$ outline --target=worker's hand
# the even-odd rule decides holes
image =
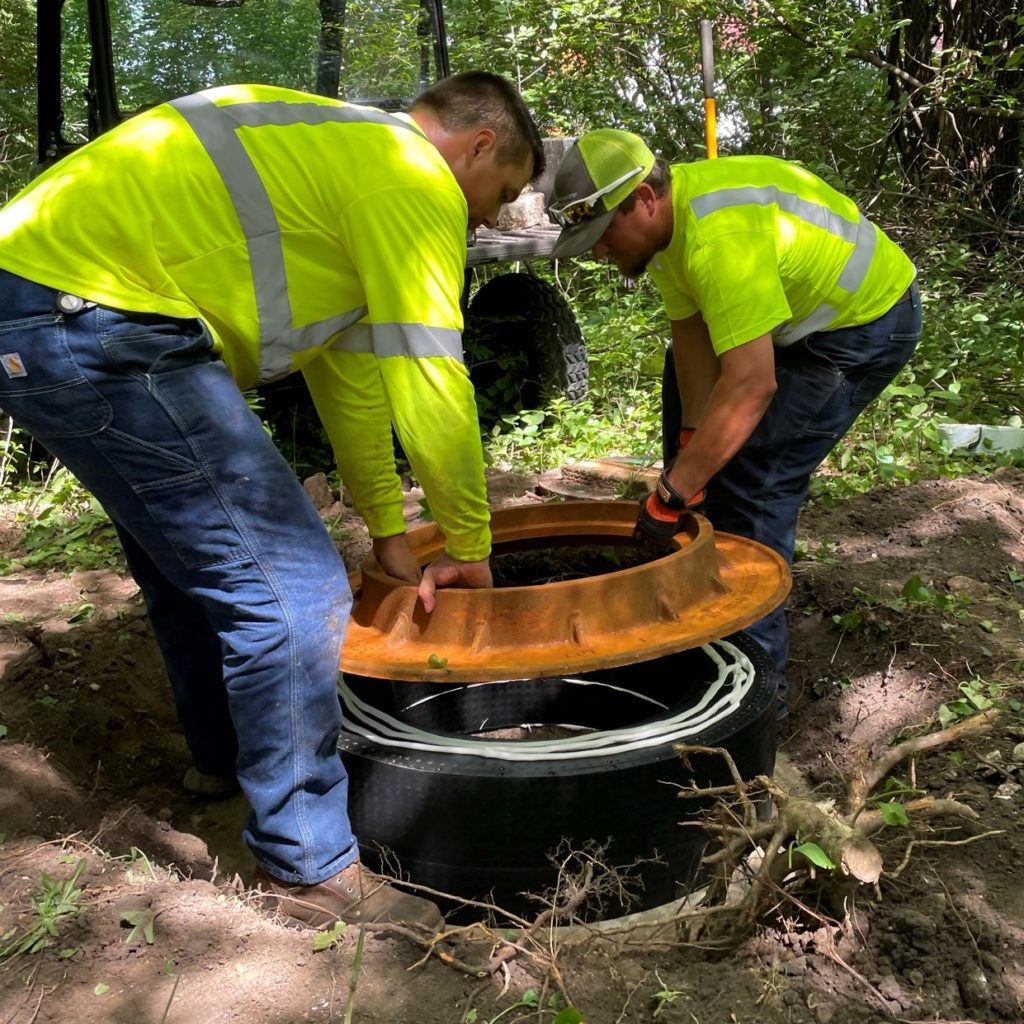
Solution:
[[[390,537],[373,539],[373,553],[379,565],[388,575],[414,585],[421,581],[421,571],[418,561],[409,544],[405,534],[399,534]]]
[[[488,588],[494,586],[488,558],[478,561],[460,561],[444,553],[425,568],[418,590],[418,595],[428,613],[432,612],[435,605],[435,592],[437,587],[456,585],[471,588]]]
[[[677,454],[685,448],[692,438],[695,432],[695,428],[685,426],[680,428],[678,443]]]
[[[641,502],[641,509],[634,531],[634,539],[639,543],[660,549],[669,547],[673,538],[684,526],[691,514],[699,508],[705,497],[704,489],[686,500],[671,486],[664,471],[655,490]]]

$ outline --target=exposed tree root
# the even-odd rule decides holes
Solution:
[[[676,916],[688,942],[725,949],[745,940],[757,923],[765,920],[781,901],[798,895],[840,917],[845,917],[851,896],[863,886],[876,887],[885,873],[882,855],[872,839],[887,822],[882,806],[891,800],[891,794],[879,794],[878,787],[897,766],[925,751],[934,750],[990,728],[998,712],[994,709],[958,722],[942,731],[901,742],[874,759],[866,749],[858,752],[842,806],[789,794],[772,779],[762,776],[743,781],[727,749],[682,745],[675,748],[684,761],[697,754],[722,757],[733,778],[732,786],[681,789],[681,798],[715,799],[714,807],[698,825],[715,840],[714,847],[701,861],[710,874],[707,889],[695,906]],[[979,817],[972,808],[952,798],[917,797],[901,804],[912,830],[937,817],[960,817],[974,822]],[[940,841],[912,838],[901,864],[889,874],[896,878],[905,868],[914,844],[940,845]],[[759,821],[756,807],[770,797],[777,814],[772,821]]]
[[[409,927],[383,924],[367,926],[368,930],[386,934],[400,935],[420,947],[425,954],[408,969],[415,969],[433,957],[462,973],[482,980],[482,984],[470,997],[471,1003],[481,989],[503,975],[508,986],[508,964],[514,959],[538,979],[542,994],[550,987],[556,988],[568,1005],[573,1004],[558,962],[560,946],[559,928],[568,925],[581,924],[584,907],[592,910],[610,899],[622,904],[629,902],[627,881],[605,863],[603,847],[588,843],[581,851],[564,847],[553,858],[558,871],[557,882],[552,892],[545,897],[546,905],[531,921],[510,913],[492,904],[476,901],[463,901],[463,905],[485,910],[491,921],[452,927],[439,934],[428,934]],[[422,886],[401,883],[421,893],[451,900],[456,898]]]

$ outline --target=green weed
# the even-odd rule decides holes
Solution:
[[[855,632],[870,624],[885,633],[890,627],[883,614],[887,611],[902,616],[917,614],[928,611],[955,618],[963,617],[972,600],[967,596],[942,593],[927,586],[919,576],[915,575],[906,580],[898,596],[886,597],[872,594],[858,587],[853,587],[853,594],[857,600],[855,607],[831,616],[833,622],[846,632]]]
[[[80,901],[82,891],[77,884],[86,867],[85,858],[79,859],[70,877],[64,881],[54,879],[45,873],[41,875],[39,889],[30,897],[35,917],[31,924],[19,935],[17,928],[13,928],[0,937],[0,941],[8,943],[0,951],[0,960],[12,959],[20,955],[35,953],[46,947],[51,946],[59,936],[59,926],[78,916],[84,909]]]
[[[945,728],[959,721],[995,707],[1012,712],[1019,713],[1024,705],[1018,699],[1008,696],[1010,689],[1006,684],[988,682],[977,677],[968,681],[961,681],[958,686],[961,696],[952,701],[940,705],[938,712],[940,727]]]
[[[484,1022],[476,1008],[471,1009],[463,1016],[463,1024],[493,1024],[517,1010],[527,1010],[532,1012],[513,1019],[526,1019],[541,1020],[551,1017],[549,1024],[585,1024],[583,1014],[575,1008],[566,1004],[565,1000],[559,992],[554,992],[549,998],[545,1007],[541,1007],[539,994],[532,988],[526,990],[518,1001],[502,1010],[495,1016]]]
[[[846,690],[852,685],[852,680],[847,676],[825,676],[819,677],[811,682],[811,691],[815,697],[821,699]]]
[[[834,564],[838,559],[838,544],[829,540],[821,540],[812,547],[808,540],[801,538],[795,541],[794,550],[794,562],[807,561],[818,562],[822,564]]]
[[[31,497],[26,508],[15,517],[25,526],[23,545],[27,554],[13,558],[0,558],[0,576],[28,568],[58,568],[68,571],[123,567],[123,559],[115,528],[97,501],[81,487],[62,466],[54,472],[47,485]]]
[[[654,973],[661,988],[651,996],[654,1005],[652,1017],[656,1019],[666,1008],[674,1003],[681,997],[689,998],[689,989],[685,988],[677,990],[669,988],[657,971]]]

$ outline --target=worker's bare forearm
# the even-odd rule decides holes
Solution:
[[[669,481],[678,492],[688,498],[698,493],[707,483],[745,444],[768,408],[776,389],[774,370],[774,355],[770,336],[766,335],[721,356],[721,372],[710,391],[701,415],[695,422],[696,430],[692,438],[676,459],[669,472]]]
[[[676,459],[669,473],[669,481],[678,492],[688,498],[700,491],[707,483],[742,447],[756,427],[771,400],[770,396],[736,402],[718,400],[713,391],[705,414],[690,442]]]
[[[712,391],[720,373],[719,361],[715,354],[707,328],[699,313],[689,319],[672,322],[672,351],[683,414],[683,426],[694,426],[704,414]]]

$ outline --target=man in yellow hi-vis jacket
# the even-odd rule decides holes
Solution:
[[[563,157],[557,170],[551,213],[564,226],[553,255],[568,256],[591,250],[596,258],[614,261],[626,278],[648,272],[661,295],[672,329],[663,390],[664,472],[638,517],[637,536],[658,542],[672,537],[693,508],[701,507],[716,528],[761,542],[792,560],[798,512],[808,492],[810,476],[867,405],[878,396],[914,352],[923,326],[915,266],[897,245],[860,212],[853,201],[798,164],[764,156],[737,156],[668,166],[634,133],[600,128],[585,135]],[[766,650],[778,674],[778,718],[786,716],[788,636],[784,607],[779,607],[747,630]]]
[[[194,764],[185,781],[193,791],[219,796],[240,784],[254,811],[244,835],[257,861],[257,881],[283,911],[310,924],[375,919],[440,926],[435,904],[379,885],[360,864],[347,813],[347,778],[336,748],[341,723],[335,676],[352,600],[343,564],[320,519],[239,391],[301,369],[332,442],[340,470],[371,533],[376,557],[391,574],[415,583],[429,612],[436,585],[490,586],[488,510],[474,397],[461,354],[461,302],[468,228],[488,224],[544,165],[539,136],[521,96],[500,76],[472,71],[433,85],[400,116],[285,89],[253,85],[211,89],[140,113],[48,169],[0,211],[0,407],[49,448],[102,503],[116,526],[160,644]],[[401,486],[393,464],[392,423],[447,538],[446,552],[421,573],[404,538]]]

